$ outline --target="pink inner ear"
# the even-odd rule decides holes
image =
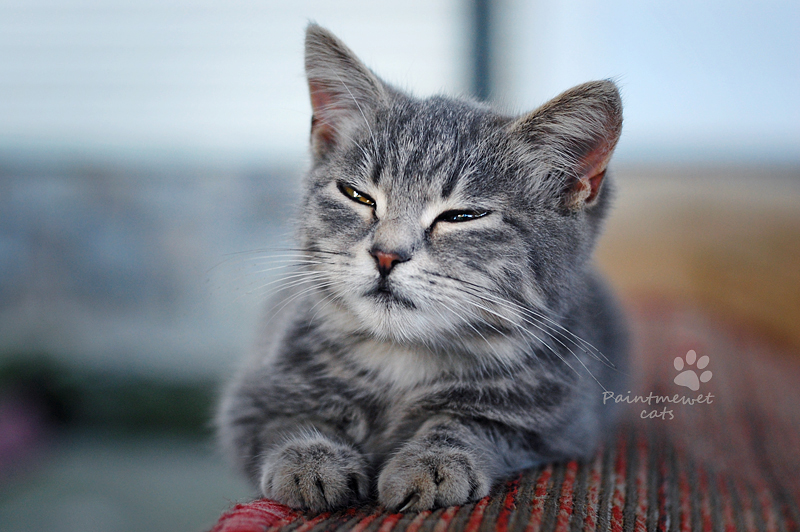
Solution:
[[[577,201],[581,201],[587,204],[593,203],[597,196],[605,174],[607,165],[612,153],[611,147],[608,142],[602,141],[599,146],[582,158],[580,166],[581,172],[581,177],[576,184],[574,189]]]
[[[605,175],[605,169],[603,171],[593,176],[588,178],[589,185],[590,189],[590,193],[586,199],[586,204],[591,204],[595,199],[598,193],[603,179]]]
[[[334,97],[323,85],[309,80],[309,89],[312,108],[312,115],[311,136],[319,142],[325,145],[329,145],[333,143],[335,139],[335,131],[331,124],[329,115],[334,105]]]

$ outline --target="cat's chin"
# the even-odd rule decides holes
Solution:
[[[340,299],[337,306],[327,306],[318,313],[332,331],[347,335],[367,336],[379,341],[388,342],[404,345],[440,345],[444,339],[454,333],[452,323],[445,320],[442,315],[417,304],[412,300],[397,292],[389,293],[371,290],[365,294]]]
[[[374,304],[388,312],[398,308],[403,308],[412,311],[417,309],[415,302],[401,294],[397,290],[393,290],[382,284],[378,284],[364,295],[365,298],[371,300]]]
[[[451,370],[465,369],[479,359],[482,368],[491,360],[507,365],[516,361],[520,355],[514,339],[502,336],[492,339],[492,346],[487,349],[487,333],[472,335],[456,327],[439,312],[419,306],[413,310],[402,304],[387,304],[364,297],[359,303],[346,309],[340,307],[339,311],[327,315],[325,320],[330,332],[349,338],[359,338],[377,343],[387,349],[386,353],[398,353],[392,348],[409,349],[420,354],[428,353],[432,355],[439,369],[447,367]],[[406,358],[398,363],[405,366],[411,359]],[[442,358],[442,353],[447,353],[446,357]]]
[[[365,304],[359,305],[358,318],[370,335],[381,340],[401,344],[425,344],[429,345],[441,338],[442,334],[447,327],[446,323],[440,323],[426,312],[420,309],[409,300],[399,299],[396,295],[391,297],[370,298]]]

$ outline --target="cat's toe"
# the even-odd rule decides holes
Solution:
[[[480,498],[489,493],[490,479],[476,467],[474,458],[468,452],[458,449],[423,449],[418,446],[411,446],[404,449],[387,463],[379,477],[378,486],[380,502],[390,510],[399,511],[419,511],[439,507],[463,504]]]
[[[338,508],[365,497],[368,492],[368,484],[365,461],[359,453],[347,445],[336,443],[321,437],[290,442],[270,453],[264,461],[261,482],[261,490],[263,495],[294,508],[321,511]]]

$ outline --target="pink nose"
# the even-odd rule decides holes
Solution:
[[[396,264],[410,260],[407,256],[392,252],[386,252],[374,249],[370,253],[375,258],[379,272],[383,277],[387,276]]]

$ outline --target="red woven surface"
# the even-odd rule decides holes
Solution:
[[[223,515],[211,532],[262,532],[265,528],[279,525],[283,522],[287,523],[296,520],[299,514],[290,508],[278,503],[267,500],[258,500],[245,504],[238,504]]]
[[[496,486],[491,496],[475,503],[416,514],[389,514],[373,505],[316,515],[298,513],[268,500],[238,505],[222,516],[212,532],[242,532],[278,530],[430,531],[583,531],[606,530],[618,531],[795,532],[800,527],[800,358],[731,326],[720,324],[695,311],[661,306],[640,307],[634,314],[635,344],[633,370],[635,385],[630,395],[692,395],[712,393],[713,404],[671,405],[673,419],[642,419],[641,414],[664,407],[631,406],[616,434],[590,463],[553,464],[527,471]],[[691,349],[709,357],[713,378],[696,393],[675,385],[673,360]]]

